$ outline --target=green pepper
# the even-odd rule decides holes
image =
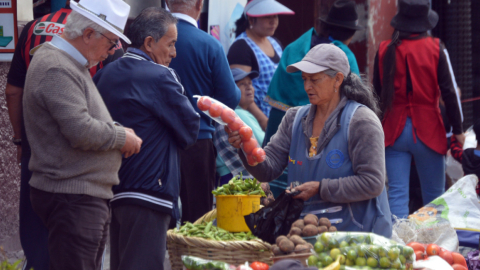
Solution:
[[[209,221],[204,230],[204,232],[205,234],[209,233],[213,223],[211,220],[210,223]]]

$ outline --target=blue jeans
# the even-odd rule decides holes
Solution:
[[[434,151],[424,144],[413,132],[413,126],[410,118],[407,118],[405,126],[402,133],[397,139],[393,146],[386,147],[386,164],[388,180],[388,191],[390,208],[392,214],[400,218],[408,216],[409,212],[408,204],[409,200],[409,184],[411,161],[413,155],[420,181],[423,203],[425,205],[444,193],[445,189],[445,161],[444,156]],[[414,140],[414,135],[416,138],[416,143]]]

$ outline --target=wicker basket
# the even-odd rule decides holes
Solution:
[[[267,263],[271,265],[273,263],[271,259],[272,255],[271,251],[271,245],[260,240],[244,241],[217,241],[196,237],[186,237],[182,235],[176,234],[171,230],[167,230],[167,243],[170,261],[172,270],[183,270],[183,264],[180,257],[183,255],[190,255],[205,259],[220,261],[237,265],[247,262],[259,261]],[[197,223],[201,220],[207,222],[213,220],[217,216],[215,212],[211,211],[198,220]]]

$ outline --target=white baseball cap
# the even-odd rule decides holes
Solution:
[[[274,0],[252,0],[245,6],[244,10],[244,14],[253,17],[259,17],[275,15],[294,15],[295,13],[290,9],[286,7],[278,2]]]
[[[86,17],[96,23],[125,41],[126,43],[131,44],[131,41],[123,34],[130,10],[130,6],[122,0],[81,0],[77,3],[74,1],[70,1],[70,7],[75,11]]]
[[[332,44],[324,43],[313,47],[301,61],[291,65],[287,66],[287,72],[291,73],[295,72],[300,71],[311,74],[318,73],[330,69],[343,73],[346,77],[350,72],[350,66],[346,54],[338,47]]]

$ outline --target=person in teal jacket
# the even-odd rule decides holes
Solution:
[[[267,145],[272,135],[276,133],[279,125],[287,110],[292,107],[307,105],[309,102],[308,96],[304,90],[303,81],[301,76],[301,72],[289,73],[286,70],[287,66],[302,60],[309,50],[319,44],[326,43],[332,43],[344,51],[347,56],[349,63],[351,72],[360,75],[359,69],[355,56],[348,46],[357,30],[363,29],[358,23],[358,17],[355,2],[351,0],[337,0],[329,11],[328,16],[319,18],[321,22],[321,29],[312,28],[286,47],[283,53],[279,64],[269,86],[266,99],[272,107],[264,139],[263,146]],[[282,176],[270,183],[271,189],[275,197],[286,188],[287,171]]]

